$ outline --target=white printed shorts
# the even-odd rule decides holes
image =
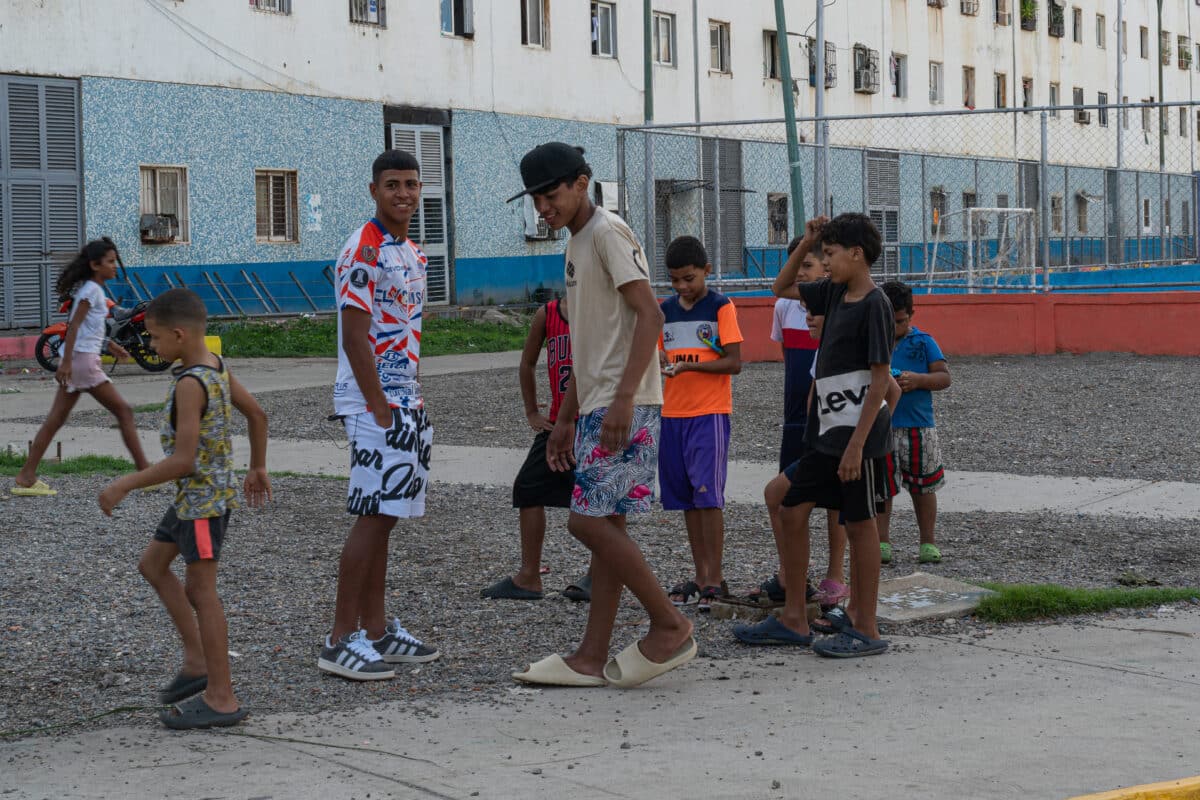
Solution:
[[[424,516],[426,490],[429,478],[433,429],[423,408],[413,409],[392,409],[393,423],[390,429],[380,428],[370,412],[347,416],[343,420],[350,444],[351,462],[347,509],[348,513],[359,516],[389,516],[401,518]]]

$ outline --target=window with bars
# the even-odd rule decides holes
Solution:
[[[1164,30],[1160,32],[1160,40],[1159,44],[1161,64],[1167,67],[1171,62],[1171,32]]]
[[[1063,197],[1060,195],[1052,195],[1050,199],[1050,220],[1052,233],[1063,233],[1064,217]]]
[[[653,28],[654,58],[656,64],[674,66],[676,62],[675,15],[661,12],[653,12]]]
[[[1083,41],[1083,14],[1082,9],[1076,7],[1072,9],[1072,42],[1081,44]]]
[[[374,25],[382,28],[386,28],[386,0],[349,0],[349,10],[350,22],[357,24]]]
[[[768,193],[767,197],[768,215],[768,245],[785,245],[789,243],[788,230],[788,206],[789,198],[787,194],[779,193]]]
[[[963,106],[969,109],[974,109],[976,105],[975,98],[975,68],[963,66],[962,71],[962,84]]]
[[[1053,37],[1060,38],[1064,36],[1065,25],[1064,8],[1055,2],[1049,3],[1048,18],[1048,35]]]
[[[548,0],[519,0],[520,4],[522,31],[522,45],[541,48],[548,48],[548,34],[546,22],[548,15]]]
[[[616,58],[617,52],[616,5],[611,2],[602,2],[598,0],[591,0],[591,49],[592,55],[610,58]]]
[[[1058,107],[1060,104],[1060,84],[1051,82],[1049,85],[1048,94],[1048,104],[1052,107],[1049,113],[1049,117],[1059,117]]]
[[[941,189],[935,188],[930,191],[929,195],[931,214],[931,234],[938,234],[942,221],[945,216],[947,208],[947,198],[946,193]]]
[[[893,87],[893,97],[900,98],[907,97],[907,55],[898,53],[892,53],[890,63],[890,68],[891,80]]]
[[[880,53],[862,44],[856,44],[853,49],[854,71],[854,88],[855,92],[871,94],[878,93],[880,89]]]
[[[1096,44],[1099,49],[1106,49],[1106,16],[1103,14],[1096,14]]]
[[[1149,29],[1145,26],[1139,26],[1139,52],[1142,59],[1149,59]]]
[[[1098,110],[1098,124],[1103,127],[1107,127],[1109,122],[1107,103],[1108,105],[1108,94],[1105,92],[1099,92],[1097,95],[1097,103],[1100,107]]]
[[[1180,35],[1177,39],[1177,65],[1180,70],[1189,70],[1192,64],[1192,51],[1190,37]]]
[[[782,74],[778,44],[777,31],[767,30],[763,32],[763,69],[764,77],[770,79],[780,79]]]
[[[297,220],[298,210],[297,172],[281,170],[255,170],[256,240],[262,242],[295,242],[299,241]]]
[[[994,73],[994,108],[1007,108],[1007,75],[1004,73]]]
[[[730,53],[730,23],[710,20],[709,27],[710,71],[729,74],[731,72]]]
[[[929,64],[929,102],[932,104],[940,104],[944,102],[944,65],[940,62],[931,61]]]
[[[1077,223],[1077,232],[1080,234],[1088,234],[1088,212],[1089,200],[1082,193],[1078,193],[1075,198]]]
[[[148,243],[189,242],[187,168],[178,166],[140,166],[140,199],[139,204],[142,221],[143,241]],[[153,231],[150,235],[145,234],[147,230]],[[146,220],[153,216],[155,220]]]
[[[249,0],[249,4],[251,8],[261,11],[283,14],[291,14],[292,10],[291,6],[292,4],[291,0]]]
[[[834,43],[827,40],[825,44],[825,88],[834,88],[837,83],[837,49]],[[817,84],[816,70],[817,66],[817,49],[815,37],[805,37],[806,49],[808,56],[809,83],[811,87]]]
[[[978,206],[977,197],[976,192],[962,192],[962,207],[964,211],[962,225],[964,234],[969,236],[972,232],[972,217],[968,210]]]

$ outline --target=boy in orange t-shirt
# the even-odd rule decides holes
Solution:
[[[695,579],[672,587],[670,596],[675,605],[697,604],[706,611],[713,600],[727,594],[722,574],[724,489],[726,481],[732,400],[732,375],[741,372],[740,344],[743,340],[733,303],[725,296],[706,287],[706,276],[712,271],[706,251],[698,238],[686,236],[675,239],[666,249],[665,262],[676,294],[661,303],[665,319],[660,345],[660,362],[665,379],[659,454],[659,476],[663,509],[683,511],[696,571]]]

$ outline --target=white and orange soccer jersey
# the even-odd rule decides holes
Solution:
[[[340,416],[367,412],[367,405],[341,344],[342,338],[341,312],[345,309],[358,309],[372,315],[369,338],[374,351],[376,370],[383,390],[392,408],[421,408],[423,401],[418,380],[422,313],[426,286],[427,258],[411,240],[397,241],[373,218],[347,240],[336,265],[336,302],[338,310],[338,370],[334,388],[334,412]]]

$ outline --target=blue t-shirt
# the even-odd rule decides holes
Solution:
[[[893,369],[921,374],[929,374],[929,364],[946,359],[933,337],[913,326],[906,336],[897,343],[893,352],[891,364]],[[892,415],[892,424],[896,427],[915,427],[930,428],[935,427],[931,390],[920,389],[903,393]]]

